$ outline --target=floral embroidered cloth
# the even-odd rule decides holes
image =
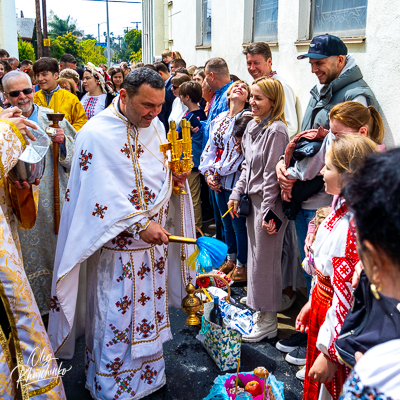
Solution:
[[[52,289],[54,308],[50,314],[49,331],[52,345],[60,357],[71,358],[74,350],[77,304],[82,295],[78,291],[81,263],[87,260],[86,326],[85,331],[87,352],[86,357],[87,376],[86,385],[95,399],[138,399],[158,389],[165,382],[162,343],[171,338],[167,307],[168,303],[179,307],[187,280],[182,254],[188,257],[194,250],[194,245],[168,245],[169,263],[165,246],[152,246],[140,240],[139,233],[153,221],[160,223],[172,234],[194,237],[194,218],[190,195],[172,197],[172,177],[159,146],[165,139],[164,127],[156,117],[149,127],[136,129],[119,111],[117,97],[112,105],[87,123],[77,136],[69,181],[61,220]],[[132,238],[125,232],[131,232]]]

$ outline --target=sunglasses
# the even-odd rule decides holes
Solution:
[[[179,86],[172,85],[173,89],[176,89],[174,90],[179,89]]]
[[[28,95],[32,93],[33,91],[33,89],[31,88],[27,88],[22,90],[17,90],[11,91],[8,93],[7,94],[11,97],[18,97],[21,92],[25,95]]]

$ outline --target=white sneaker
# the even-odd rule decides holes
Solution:
[[[296,374],[296,378],[302,381],[306,380],[305,379],[305,372],[306,368],[305,366],[301,368]]]
[[[283,294],[282,299],[282,306],[280,310],[277,312],[282,312],[286,311],[290,309],[294,303],[296,299],[296,294],[293,295],[292,299],[287,295]]]
[[[271,339],[277,336],[277,312],[259,312],[253,315],[254,325],[252,332],[248,335],[243,335],[242,338],[243,342],[258,342],[265,338]]]
[[[242,297],[239,302],[242,304],[247,305],[247,295],[246,297]]]

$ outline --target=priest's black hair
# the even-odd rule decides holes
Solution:
[[[140,68],[136,68],[129,72],[126,76],[121,86],[121,88],[125,89],[129,97],[136,95],[140,87],[144,84],[150,85],[153,89],[164,89],[165,87],[164,81],[161,77],[156,71],[149,68],[142,67]]]

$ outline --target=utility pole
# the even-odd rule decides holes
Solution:
[[[41,22],[40,5],[39,0],[35,0],[36,12],[36,22],[37,42],[37,46],[38,58],[39,58],[43,56],[43,44],[41,26]]]
[[[110,67],[111,55],[109,30],[109,17],[108,4],[108,0],[106,0],[106,5],[107,23],[107,50],[108,70]]]
[[[47,21],[46,0],[42,0],[42,4],[43,22],[43,29],[44,39],[48,39],[47,22]],[[47,57],[49,56],[49,48],[48,46],[44,46],[44,56]]]
[[[135,21],[130,23],[136,24],[136,29],[138,32],[139,28],[138,30],[138,24],[142,22],[140,21]]]

